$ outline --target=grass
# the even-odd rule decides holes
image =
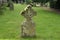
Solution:
[[[34,22],[35,20],[36,26],[36,36],[38,37],[34,38],[22,38],[20,37],[20,33],[21,29],[20,31],[20,26],[22,22],[22,21],[24,18],[24,17],[20,15],[20,13],[26,6],[27,5],[15,4],[14,5],[14,9],[15,7],[14,11],[10,11],[7,7],[7,9],[4,13],[4,15],[0,15],[0,40],[60,40],[60,14],[57,13],[52,11],[47,11],[45,10],[41,7],[33,7],[33,8],[37,13],[38,14],[34,17],[33,18]]]

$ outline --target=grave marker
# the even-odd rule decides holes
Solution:
[[[21,13],[21,15],[25,17],[25,19],[23,23],[21,25],[21,36],[24,37],[35,37],[36,36],[35,31],[35,24],[32,20],[32,17],[36,15],[36,12],[33,10],[31,5],[28,5]]]

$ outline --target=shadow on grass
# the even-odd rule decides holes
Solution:
[[[37,36],[35,37],[21,37],[21,38],[26,40],[27,39],[37,40],[37,39],[41,40],[52,39],[50,37],[46,38],[48,37]]]
[[[36,36],[31,36],[33,37],[28,36],[24,36],[20,38],[27,39],[36,39],[38,37]]]
[[[51,8],[50,10],[44,9],[41,11],[48,12],[58,14],[60,14],[60,10]]]

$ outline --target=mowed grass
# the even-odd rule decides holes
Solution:
[[[14,5],[14,11],[11,11],[7,8],[2,16],[1,14],[0,17],[0,40],[60,40],[60,14],[56,13],[56,12],[44,10],[42,7],[33,7],[33,8],[37,13],[38,14],[34,17],[33,18],[33,19],[36,24],[36,38],[22,38],[20,37],[21,33],[21,24],[24,19],[24,17],[20,15],[20,13],[26,6],[27,5],[15,4]]]

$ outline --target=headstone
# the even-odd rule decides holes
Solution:
[[[33,10],[31,5],[28,5],[21,13],[21,15],[25,17],[25,19],[23,23],[21,25],[21,37],[36,37],[35,30],[35,24],[32,20],[32,17],[36,15],[36,12]]]
[[[10,0],[9,1],[9,3],[8,4],[10,8],[10,10],[14,10],[14,5],[12,1]]]
[[[0,6],[2,4],[2,0],[0,0]]]

